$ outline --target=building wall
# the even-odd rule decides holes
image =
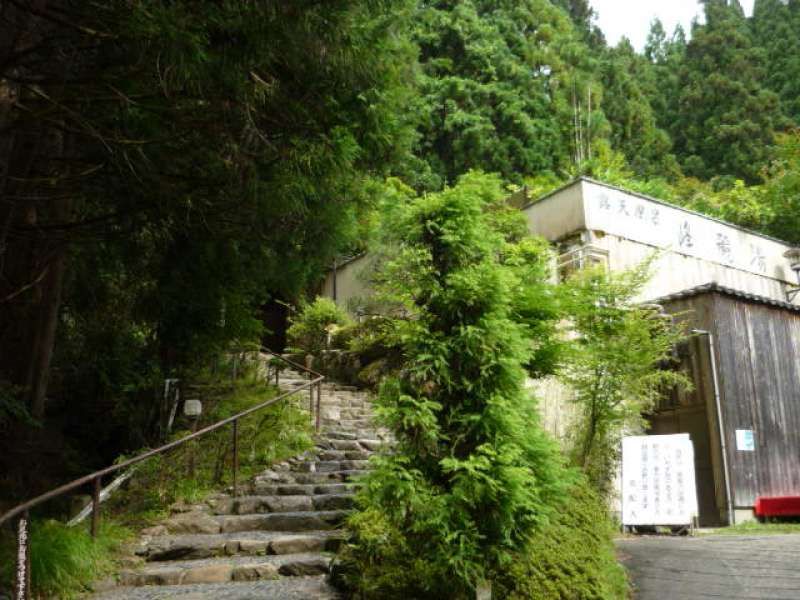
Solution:
[[[368,276],[371,265],[369,255],[361,255],[339,266],[334,270],[329,271],[323,285],[321,295],[334,299],[338,306],[355,314],[359,308],[368,303],[372,295],[372,291],[369,285]]]
[[[734,267],[675,252],[666,251],[650,245],[613,235],[595,236],[592,245],[607,251],[609,267],[612,272],[633,268],[655,255],[659,255],[653,265],[653,276],[642,292],[639,300],[646,301],[666,296],[714,281],[722,286],[778,300],[785,300],[785,284],[781,280],[760,275]]]
[[[691,327],[709,330],[714,335],[724,436],[734,508],[751,508],[758,496],[800,495],[800,312],[766,305],[718,293],[708,293],[671,302],[666,305],[670,312],[681,313]],[[718,425],[709,364],[700,363],[692,375],[697,390],[695,399],[686,405],[705,404],[710,456],[716,489],[717,504],[721,507],[724,496],[724,483]],[[754,431],[755,451],[741,450],[737,445],[736,429]],[[680,402],[676,406],[664,407],[655,420],[664,421],[670,419],[670,410],[681,410]],[[708,351],[695,345],[691,351],[702,362]],[[681,433],[697,427],[697,422],[683,421]]]
[[[574,232],[586,230],[586,213],[584,205],[582,185],[576,184],[565,187],[522,208],[528,222],[529,229],[534,235],[538,235],[550,241],[558,240]]]
[[[722,401],[735,508],[752,506],[758,496],[800,495],[800,313],[743,301],[716,294],[714,303],[715,327],[717,333]],[[737,450],[735,429],[753,430],[756,449],[752,452]]]

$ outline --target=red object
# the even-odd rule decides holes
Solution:
[[[758,497],[755,504],[755,512],[757,516],[762,517],[785,516],[800,516],[800,496],[778,496],[776,497]]]

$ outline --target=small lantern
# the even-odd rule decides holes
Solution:
[[[185,416],[196,419],[202,414],[202,402],[198,399],[187,399],[184,403],[183,412]]]

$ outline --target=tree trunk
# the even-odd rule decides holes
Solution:
[[[37,419],[43,419],[45,412],[45,400],[56,336],[57,327],[66,263],[67,248],[61,248],[57,256],[50,265],[42,286],[42,295],[34,344],[31,350],[30,370],[28,376],[29,404],[32,416]]]

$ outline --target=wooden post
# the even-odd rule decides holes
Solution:
[[[310,384],[309,389],[309,410],[312,421],[313,423],[314,419],[314,386]]]
[[[238,471],[239,465],[238,442],[238,419],[233,421],[233,496],[236,497],[238,490]]]
[[[316,415],[316,432],[319,433],[321,428],[321,387],[323,383],[319,382],[316,387],[317,387]]]
[[[92,499],[92,509],[91,532],[93,538],[97,538],[99,527],[99,521],[101,482],[101,478],[97,476],[94,480],[93,494]]]
[[[15,600],[30,600],[30,565],[29,530],[30,526],[29,513],[26,511],[18,521],[17,534],[17,563],[14,596]]]

